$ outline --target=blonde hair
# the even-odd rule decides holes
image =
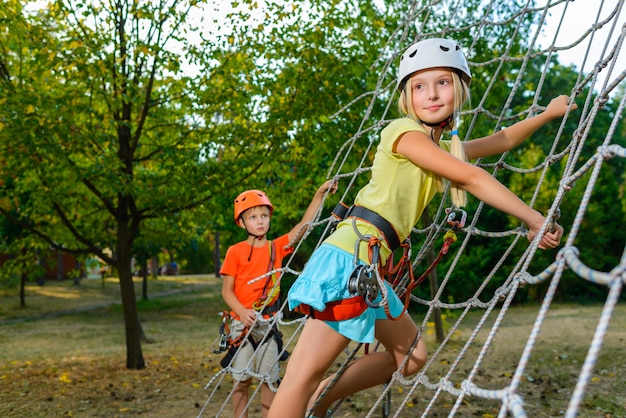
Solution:
[[[454,95],[454,112],[448,124],[444,127],[444,131],[452,131],[450,154],[464,161],[468,161],[464,152],[462,143],[455,128],[456,128],[458,115],[462,107],[469,98],[469,87],[455,71],[451,71],[453,81]],[[409,117],[422,125],[422,121],[418,118],[412,105],[412,89],[409,81],[410,75],[406,80],[403,87],[400,92],[400,96],[398,100],[398,108],[401,114]],[[467,194],[465,190],[460,187],[455,183],[451,182],[450,194],[453,205],[460,208],[467,204]],[[437,183],[439,191],[444,191],[444,186],[443,181],[441,177],[437,175]]]

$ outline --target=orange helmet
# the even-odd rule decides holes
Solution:
[[[258,206],[268,206],[270,210],[270,217],[273,213],[273,205],[265,193],[259,190],[249,190],[241,193],[234,201],[234,217],[236,224],[242,227],[241,218],[241,214],[247,209]]]

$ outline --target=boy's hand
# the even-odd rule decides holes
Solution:
[[[242,323],[247,327],[250,328],[254,323],[256,319],[256,311],[253,309],[247,309],[242,312],[238,314]]]
[[[331,179],[332,180],[328,180],[321,185],[318,189],[317,193],[324,195],[328,190],[330,194],[334,194],[337,190],[338,184],[335,180]]]

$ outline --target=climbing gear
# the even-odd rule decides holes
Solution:
[[[241,220],[241,216],[244,211],[253,207],[260,206],[268,206],[270,211],[270,217],[273,213],[273,205],[265,193],[259,190],[248,190],[241,193],[234,201],[234,219],[238,226],[245,228]]]
[[[322,311],[315,310],[308,305],[303,304],[298,306],[295,311],[319,320],[328,321],[340,321],[354,318],[362,314],[368,307],[363,296],[356,296],[350,298],[326,303],[325,309]]]
[[[447,215],[446,221],[451,228],[444,235],[444,242],[436,258],[426,270],[414,283],[414,285],[407,288],[407,292],[410,292],[425,279],[436,266],[444,255],[448,253],[450,245],[457,241],[456,231],[462,229],[465,225],[467,214],[464,210],[456,208],[446,208],[445,211]],[[457,214],[461,216],[457,221]]]
[[[380,247],[377,244],[369,247],[371,249],[369,265],[359,264],[358,259],[358,249],[355,253],[355,267],[348,282],[348,289],[351,294],[355,294],[364,298],[365,302],[370,306],[372,306],[373,301],[377,298],[380,290],[375,270],[378,268]]]
[[[462,79],[469,85],[472,77],[467,61],[459,45],[456,41],[450,39],[436,38],[431,38],[420,41],[410,46],[401,57],[397,82],[397,89],[401,91],[409,76],[418,71],[431,68],[440,67],[445,67],[452,68],[459,71]]]
[[[224,311],[219,314],[222,316],[222,321],[220,325],[219,334],[219,343],[216,349],[214,342],[212,349],[214,354],[219,354],[229,349],[232,345],[236,344],[236,345],[240,344],[239,338],[237,341],[233,341],[230,336],[230,327],[228,323],[232,318],[228,311]]]
[[[445,209],[447,216],[446,221],[451,228],[444,235],[444,242],[438,256],[422,275],[416,281],[411,265],[411,243],[408,237],[392,249],[403,248],[403,254],[394,266],[394,257],[389,257],[385,265],[381,265],[380,254],[380,238],[371,236],[364,236],[355,228],[354,219],[361,219],[374,225],[385,235],[385,239],[389,243],[387,236],[398,238],[392,226],[383,218],[376,213],[363,208],[366,218],[353,216],[353,226],[359,238],[355,244],[354,262],[355,267],[348,281],[348,289],[354,297],[326,303],[325,309],[321,311],[315,310],[308,305],[301,304],[294,311],[325,321],[340,321],[354,318],[362,314],[369,307],[377,308],[383,306],[388,320],[398,320],[402,315],[395,317],[391,314],[386,298],[386,288],[383,282],[382,278],[391,284],[394,289],[403,277],[405,272],[409,273],[409,281],[406,287],[397,296],[404,299],[403,312],[407,311],[413,289],[423,281],[448,251],[451,244],[457,240],[455,231],[464,227],[467,215],[463,209],[449,208]],[[336,218],[337,222],[352,214],[355,206],[349,207],[341,201],[332,212],[332,216]],[[368,245],[369,264],[360,264],[359,259],[359,246],[361,241],[367,241]],[[384,294],[380,303],[373,303],[380,293]],[[368,220],[377,218],[378,226]],[[384,233],[381,228],[385,228],[389,233]]]
[[[353,226],[359,237],[355,244],[354,263],[355,267],[348,281],[348,290],[354,297],[326,303],[324,311],[318,311],[305,304],[300,305],[294,310],[317,319],[329,321],[340,321],[354,318],[362,314],[369,307],[379,307],[386,304],[386,293],[380,271],[384,271],[384,275],[396,273],[400,270],[393,267],[393,257],[390,257],[385,267],[381,266],[380,259],[380,250],[381,242],[378,237],[364,236],[356,229],[355,222],[358,219],[369,223],[377,228],[392,251],[402,246],[405,251],[410,251],[410,242],[407,238],[401,243],[395,230],[389,222],[375,212],[361,206],[348,206],[341,201],[332,212],[332,216],[336,218],[336,222],[349,218],[353,218]],[[368,242],[369,264],[363,264],[359,262],[359,246],[362,240]],[[383,291],[383,297],[381,303],[374,303],[375,298]],[[401,262],[407,259],[404,255]]]
[[[560,208],[557,208],[552,218],[549,223],[548,227],[548,231],[550,232],[554,232],[556,229],[556,225],[558,220],[561,216],[561,213]]]
[[[220,361],[220,366],[223,368],[227,368],[231,363],[241,344],[247,340],[252,346],[255,351],[259,344],[250,334],[248,328],[245,328],[237,339],[237,342],[234,342],[230,345],[226,354]],[[278,360],[281,361],[286,361],[290,354],[287,350],[283,351],[283,334],[276,327],[272,327],[269,332],[266,341],[273,337],[277,345],[277,350],[280,354]]]
[[[332,216],[339,220],[354,218],[362,220],[375,226],[383,235],[389,247],[392,252],[400,246],[401,241],[392,225],[384,218],[375,212],[368,209],[362,206],[354,205],[350,207],[341,202],[332,210]]]
[[[279,286],[277,286],[278,278],[278,274],[276,273],[268,274],[261,294],[253,304],[252,308],[258,311],[262,311],[262,315],[268,315],[277,312],[279,308],[279,304],[278,297],[280,290]],[[268,273],[274,270],[276,250],[276,246],[274,241],[269,242],[270,259],[267,270]],[[269,303],[265,302],[269,299]]]
[[[219,354],[227,350],[230,344],[229,340],[229,336],[230,332],[227,329],[228,325],[226,324],[227,316],[229,316],[227,312],[221,313],[222,317],[222,322],[220,326],[219,333],[219,344],[217,348],[213,347],[213,354]]]
[[[250,332],[250,328],[246,327],[241,332],[236,338],[232,339],[230,328],[227,322],[233,319],[228,311],[221,312],[222,322],[220,329],[219,344],[216,349],[214,342],[213,353],[218,354],[227,351],[224,357],[219,361],[222,368],[227,368],[230,364],[240,346],[247,340],[253,347],[255,351],[259,344],[252,336]],[[289,356],[289,352],[283,349],[283,334],[274,324],[269,331],[266,340],[273,338],[276,342],[278,351],[280,354],[279,361],[286,361]]]
[[[458,230],[464,228],[467,217],[467,213],[464,210],[456,208],[446,208],[445,211],[447,215],[446,222],[451,226],[453,230]],[[459,220],[456,220],[457,214],[459,214],[460,218]]]

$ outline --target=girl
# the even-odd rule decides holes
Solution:
[[[382,132],[372,168],[370,181],[357,195],[354,206],[359,212],[354,220],[349,211],[348,216],[314,253],[288,294],[289,306],[310,314],[292,354],[284,377],[270,409],[269,418],[304,417],[307,409],[315,406],[314,417],[324,417],[327,409],[334,401],[361,390],[387,382],[407,357],[401,372],[408,377],[423,368],[427,357],[427,349],[422,339],[413,344],[418,332],[417,326],[403,308],[403,304],[387,283],[389,312],[398,320],[389,320],[384,308],[362,302],[370,295],[355,296],[353,282],[355,242],[364,236],[386,237],[380,243],[379,256],[383,266],[397,243],[406,239],[419,219],[425,207],[442,187],[442,178],[451,182],[453,203],[458,207],[465,205],[465,191],[497,209],[516,217],[528,226],[528,239],[532,241],[546,220],[542,214],[531,208],[486,171],[465,161],[511,150],[544,124],[565,114],[568,107],[568,97],[560,96],[552,100],[545,111],[489,136],[461,143],[456,134],[451,141],[441,140],[442,132],[455,129],[457,114],[468,97],[471,73],[460,47],[455,41],[446,39],[427,39],[410,46],[401,57],[397,86],[400,93],[399,109],[406,116],[391,122]],[[326,394],[316,402],[332,376],[321,382],[327,370],[351,340],[372,343],[375,337],[387,351],[368,354],[350,364]],[[539,249],[553,248],[559,245],[564,229],[557,224],[540,238]],[[359,248],[360,263],[371,264],[367,241],[361,241]]]

